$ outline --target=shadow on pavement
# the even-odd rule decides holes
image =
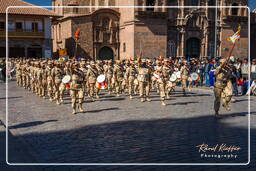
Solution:
[[[20,124],[12,126],[9,126],[9,130],[10,129],[25,128],[28,127],[36,126],[44,124],[50,122],[55,122],[58,120],[49,120],[45,121],[37,121],[25,123]]]

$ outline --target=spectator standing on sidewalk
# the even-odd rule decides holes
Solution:
[[[212,65],[210,64],[208,60],[207,59],[205,65],[204,70],[204,74],[205,82],[205,86],[209,87],[210,85],[210,73]]]
[[[256,79],[256,59],[254,59],[252,60],[251,69],[251,79],[254,80]]]
[[[243,94],[244,80],[243,78],[239,78],[237,82],[238,91],[238,95],[242,95]]]
[[[249,68],[248,59],[244,59],[243,62],[243,64],[241,66],[241,73],[243,78],[247,78],[248,80],[248,76]]]

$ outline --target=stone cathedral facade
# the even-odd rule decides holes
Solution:
[[[55,53],[60,49],[66,48],[70,56],[74,56],[76,43],[75,38],[75,33],[78,28],[81,30],[80,39],[77,46],[77,56],[94,59],[123,59],[138,56],[145,58],[152,58],[160,56],[166,57],[170,56],[177,57],[190,57],[201,58],[227,55],[233,44],[226,39],[236,32],[240,23],[242,29],[241,36],[241,40],[238,42],[233,54],[238,57],[243,58],[248,57],[248,9],[240,6],[247,6],[247,0],[53,0],[52,3],[54,12],[62,16],[53,22],[52,30],[53,40],[53,49]],[[213,8],[213,6],[226,6],[226,8]],[[133,8],[121,7],[123,6],[137,6]],[[166,8],[163,6],[172,6],[175,8]],[[193,8],[184,8],[184,6],[193,6]],[[80,8],[80,6],[86,6],[89,8]],[[60,6],[69,6],[67,8]],[[206,6],[210,8],[201,7]],[[237,8],[231,8],[232,6]]]

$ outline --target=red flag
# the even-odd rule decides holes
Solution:
[[[80,29],[77,29],[76,33],[75,34],[76,40],[79,40],[80,36]]]

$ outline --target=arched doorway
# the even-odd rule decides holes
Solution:
[[[186,57],[195,58],[199,58],[200,56],[201,45],[199,44],[201,44],[199,39],[197,38],[191,38],[187,40],[186,45]]]
[[[113,50],[109,47],[105,47],[107,46],[103,47],[99,50],[99,55],[98,56],[99,60],[113,60],[113,56],[114,58],[113,54]]]

